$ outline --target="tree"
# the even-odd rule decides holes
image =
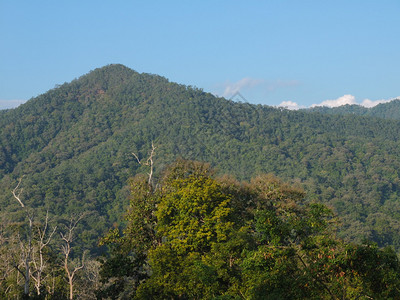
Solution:
[[[35,294],[40,297],[45,289],[46,280],[50,275],[50,266],[53,262],[50,254],[51,252],[50,244],[57,227],[50,224],[48,211],[42,222],[36,215],[40,212],[31,208],[25,204],[21,197],[23,190],[21,186],[22,178],[20,178],[16,186],[12,191],[13,196],[21,207],[26,219],[26,224],[22,224],[9,222],[5,222],[5,226],[2,235],[4,242],[2,245],[2,250],[6,250],[3,256],[4,262],[8,264],[22,276],[24,280],[23,297],[27,298],[31,295],[30,286],[32,283],[35,290]],[[12,276],[12,274],[7,267],[5,275]]]
[[[154,157],[156,146],[155,148],[153,141],[152,143],[152,148],[150,154],[148,158],[144,164],[145,165],[150,167],[150,170],[148,174],[148,185],[151,186],[153,182],[152,183],[153,178],[154,166],[153,155]],[[139,164],[142,164],[142,160],[140,160],[138,156],[133,152],[132,153],[133,155],[136,159]]]
[[[148,272],[149,268],[147,258],[149,250],[160,243],[156,234],[156,218],[155,213],[158,194],[158,191],[153,189],[151,182],[147,176],[137,175],[130,181],[131,193],[130,206],[125,218],[127,224],[125,229],[121,233],[119,228],[114,228],[100,241],[100,245],[107,245],[111,256],[106,259],[102,259],[102,265],[100,271],[100,275],[103,286],[97,292],[98,298],[117,297],[128,298],[134,294],[134,291],[142,281],[148,278]]]
[[[33,268],[32,266],[31,276],[34,281],[34,285],[36,289],[37,295],[41,295],[42,284],[44,277],[49,275],[44,273],[48,267],[48,263],[45,257],[46,253],[46,249],[49,245],[56,230],[58,226],[54,226],[52,230],[48,228],[49,226],[49,221],[48,210],[46,213],[45,221],[43,227],[37,226],[37,238],[34,242],[34,247],[33,245],[34,250],[32,254],[32,262]]]
[[[31,274],[30,267],[32,253],[33,249],[32,242],[33,218],[33,212],[30,212],[25,206],[20,197],[23,190],[20,186],[21,182],[22,182],[22,178],[20,178],[16,187],[11,191],[14,197],[25,211],[28,221],[28,231],[26,235],[26,244],[21,240],[20,245],[21,243],[21,248],[22,258],[25,269],[24,271],[20,269],[19,264],[15,260],[14,265],[18,272],[20,272],[23,276],[25,281],[24,286],[24,296],[29,298],[29,286]]]
[[[231,196],[224,193],[221,185],[214,179],[210,178],[211,170],[209,166],[195,162],[179,161],[168,170],[159,184],[161,188],[158,194],[157,202],[157,209],[155,213],[157,223],[155,228],[156,236],[162,242],[150,248],[148,256],[152,272],[151,277],[140,286],[136,296],[141,297],[148,294],[154,297],[166,297],[170,295],[178,298],[185,297],[194,298],[203,297],[210,298],[230,288],[229,278],[223,278],[223,274],[219,274],[217,266],[210,263],[218,244],[226,243],[233,235],[235,229],[234,222],[230,221],[230,215],[232,210],[230,206]]]
[[[228,177],[217,178],[208,164],[179,160],[165,171],[156,188],[152,189],[144,177],[138,177],[133,181],[131,206],[127,216],[127,227],[121,231],[114,229],[105,239],[114,250],[109,260],[104,261],[102,271],[110,276],[118,265],[123,265],[117,278],[120,285],[114,285],[104,297],[128,297],[136,299],[233,299],[237,298],[252,299],[340,299],[379,298],[380,293],[396,299],[400,280],[396,277],[400,264],[392,252],[346,243],[335,236],[336,220],[330,209],[321,204],[306,202],[304,190],[289,185],[270,175],[259,176],[250,182],[240,182]],[[379,266],[382,272],[374,273],[374,266]]]
[[[78,223],[84,216],[84,213],[75,218],[73,217],[70,218],[69,224],[66,229],[65,233],[60,233],[62,239],[64,243],[62,246],[62,252],[64,255],[64,261],[63,266],[67,276],[69,288],[69,299],[73,300],[74,296],[74,280],[76,273],[80,270],[84,268],[85,264],[85,252],[83,252],[82,257],[80,261],[71,261],[71,245],[74,240],[74,232],[76,228]]]

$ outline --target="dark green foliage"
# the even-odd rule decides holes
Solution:
[[[99,299],[117,299],[118,296],[125,295],[131,295],[141,281],[147,278],[147,274],[143,266],[145,264],[144,257],[131,255],[128,253],[121,253],[113,250],[112,256],[105,260],[101,260],[102,264],[100,275],[102,279],[100,288],[97,290],[96,295]]]
[[[381,118],[385,119],[400,120],[400,99],[395,99],[387,103],[377,105],[371,108],[366,108],[362,106],[358,105],[345,105],[337,107],[332,108],[320,106],[307,109],[304,109],[304,111],[313,112],[317,112],[325,114],[340,115],[350,115],[367,116]]]
[[[398,237],[400,210],[398,200],[400,193],[400,121],[352,115],[325,115],[300,111],[295,112],[266,106],[237,103],[213,96],[198,89],[176,84],[156,75],[140,74],[121,65],[109,65],[56,88],[16,108],[0,113],[0,202],[2,212],[17,218],[16,205],[9,194],[20,176],[24,175],[24,197],[30,206],[48,208],[51,214],[63,218],[81,211],[92,211],[82,229],[80,242],[94,249],[98,239],[113,223],[117,223],[128,205],[128,178],[149,171],[145,165],[139,165],[131,153],[135,152],[141,158],[146,158],[153,142],[156,147],[155,166],[155,180],[166,166],[178,157],[210,162],[221,173],[231,174],[242,180],[263,173],[272,173],[286,180],[298,182],[307,192],[307,199],[326,203],[344,220],[340,235],[359,242],[366,237],[377,242],[379,246],[393,245],[399,250],[400,242]]]

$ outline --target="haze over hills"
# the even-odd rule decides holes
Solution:
[[[320,201],[332,207],[342,220],[340,235],[354,241],[359,241],[365,237],[377,242],[380,246],[393,245],[399,250],[400,208],[400,121],[383,119],[397,119],[392,106],[400,101],[379,105],[373,113],[352,107],[344,107],[352,113],[339,113],[323,109],[312,109],[327,114],[293,111],[265,106],[234,102],[214,96],[199,89],[170,82],[162,77],[150,74],[141,74],[121,65],[108,65],[46,92],[15,109],[0,112],[0,201],[1,213],[9,217],[18,215],[18,208],[9,194],[23,175],[24,198],[27,204],[34,207],[46,207],[54,216],[63,217],[75,212],[86,211],[93,212],[85,219],[84,242],[93,245],[112,223],[120,220],[129,200],[127,185],[128,179],[136,174],[149,171],[146,166],[138,164],[132,152],[143,158],[147,157],[153,142],[156,147],[155,164],[156,177],[169,164],[179,157],[209,162],[222,174],[227,173],[244,180],[261,173],[270,173],[304,187],[309,201]]]

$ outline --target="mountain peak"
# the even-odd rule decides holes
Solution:
[[[118,85],[129,80],[133,76],[139,73],[121,64],[110,64],[103,67],[95,69],[77,79],[78,81],[82,81],[82,83],[86,83],[90,86],[91,85],[99,85],[106,90],[109,86],[113,86]]]
[[[110,72],[125,72],[129,73],[136,72],[122,64],[109,64],[102,67],[97,68],[94,70],[92,72],[100,70]]]

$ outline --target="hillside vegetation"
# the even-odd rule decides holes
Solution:
[[[369,108],[364,107],[359,105],[349,105],[349,104],[337,107],[330,108],[330,107],[319,106],[307,109],[305,111],[313,112],[317,112],[326,114],[341,115],[349,115],[370,116],[380,118],[398,120],[400,119],[400,99],[395,99],[387,103],[379,104],[373,107]]]
[[[66,218],[73,213],[84,211],[90,212],[81,227],[81,242],[93,249],[98,240],[111,225],[119,222],[129,203],[128,179],[136,174],[148,172],[148,166],[138,164],[132,152],[138,155],[139,159],[147,158],[153,141],[156,148],[154,162],[156,180],[167,165],[179,158],[210,162],[220,174],[230,174],[240,180],[247,180],[259,174],[271,173],[306,190],[306,202],[326,203],[341,219],[340,236],[358,242],[366,238],[375,242],[380,246],[392,245],[400,249],[400,207],[400,121],[365,116],[324,114],[289,110],[229,101],[196,88],[172,83],[160,76],[138,73],[121,65],[110,65],[91,72],[69,83],[65,83],[31,100],[15,109],[4,111],[0,115],[0,204],[2,217],[8,220],[22,218],[18,206],[10,193],[22,175],[23,197],[29,207],[42,207],[58,218]]]
[[[102,241],[110,247],[110,256],[103,262],[100,272],[102,284],[96,295],[102,299],[311,299],[395,299],[400,298],[399,261],[392,248],[379,249],[368,243],[360,245],[344,242],[334,236],[335,221],[330,210],[321,204],[304,202],[304,192],[300,189],[291,187],[271,175],[258,176],[249,182],[240,182],[228,177],[215,177],[208,164],[179,160],[167,169],[154,189],[145,176],[136,176],[131,183],[131,203],[126,217],[127,225],[122,231],[117,228],[113,229]]]

